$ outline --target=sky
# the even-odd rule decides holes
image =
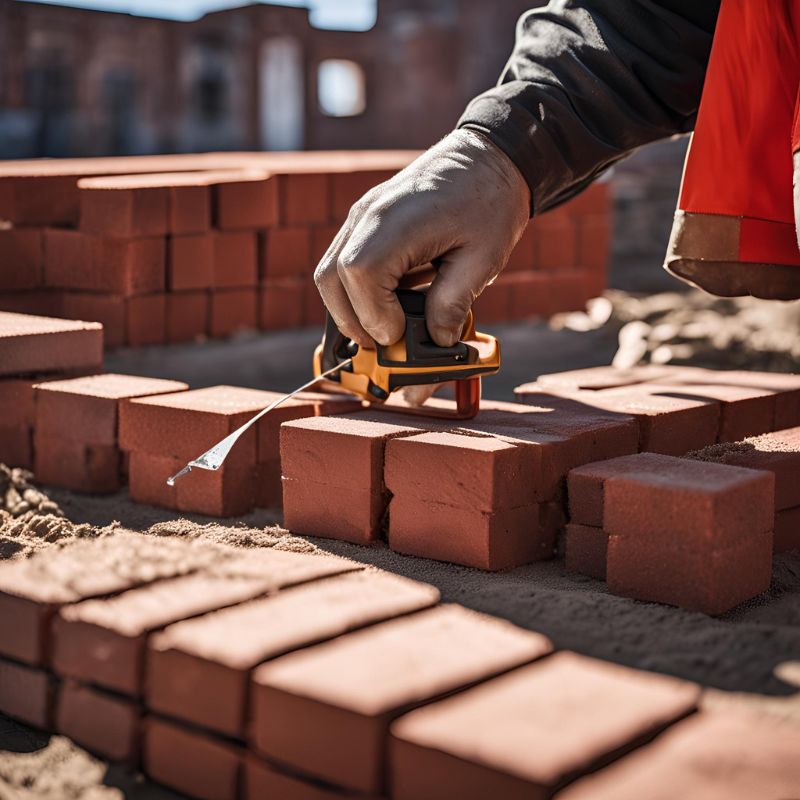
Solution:
[[[33,0],[39,2],[129,13],[150,16],[184,20],[196,19],[204,13],[228,7],[244,5],[248,0]],[[341,29],[362,30],[369,29],[375,23],[376,9],[376,0],[270,0],[279,5],[308,6],[310,10],[311,23],[317,27]]]

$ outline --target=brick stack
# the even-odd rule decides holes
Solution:
[[[312,281],[313,270],[346,217],[351,205],[364,193],[405,166],[416,154],[405,151],[245,153],[20,162],[0,165],[0,291],[0,309],[96,320],[106,327],[106,346],[158,344],[229,335],[242,327],[272,330],[322,324],[324,309]],[[512,255],[508,271],[478,300],[479,319],[496,322],[580,308],[604,288],[610,220],[606,185],[595,185],[570,203],[533,221]]]
[[[34,459],[34,441],[33,432],[35,424],[34,386],[44,380],[60,378],[66,375],[83,375],[99,371],[102,367],[103,335],[102,326],[95,324],[0,312],[0,406],[3,410],[3,417],[0,421],[0,461],[11,466],[32,468]]]
[[[800,735],[788,725],[698,709],[700,690],[694,684],[553,650],[545,636],[457,606],[439,604],[435,588],[328,556],[271,551],[242,551],[213,544],[121,533],[43,552],[26,561],[0,566],[0,711],[45,730],[62,733],[102,757],[139,767],[152,779],[190,797],[230,800],[276,797],[512,798],[550,797],[563,788],[565,797],[628,797],[650,792],[649,769],[667,787],[670,765],[679,771],[681,796],[782,796],[800,781],[795,751],[800,747]]]

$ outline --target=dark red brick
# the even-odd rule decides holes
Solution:
[[[216,517],[228,517],[246,514],[253,508],[255,501],[254,478],[254,465],[225,464],[220,470],[214,472],[197,468],[188,475],[182,477],[176,488],[177,509],[185,512],[205,514]]]
[[[309,229],[305,227],[272,228],[265,233],[261,254],[260,275],[263,280],[278,280],[286,278],[302,277],[311,278],[315,265],[312,261],[311,250],[311,238]]]
[[[255,287],[258,282],[257,253],[257,238],[255,233],[249,232],[216,232],[213,236],[213,287],[225,288]]]
[[[186,462],[178,458],[159,456],[137,451],[127,453],[123,450],[123,455],[129,455],[128,472],[129,496],[132,501],[139,503],[177,510],[177,486],[168,486],[166,482],[169,477],[177,473]]]
[[[210,317],[209,330],[212,337],[225,337],[244,330],[255,330],[258,326],[258,294],[256,288],[242,288],[240,289],[219,289],[211,292],[210,301]]]
[[[583,524],[570,523],[566,526],[565,547],[565,566],[570,571],[580,573],[599,580],[605,580],[608,545],[608,536],[602,528]]]
[[[535,259],[536,269],[550,271],[573,268],[578,264],[578,233],[576,221],[573,217],[565,214],[556,214],[551,212],[534,218],[532,225],[535,250]]]
[[[551,388],[598,390],[630,386],[650,382],[667,381],[677,374],[682,368],[647,364],[624,369],[608,366],[594,367],[540,375],[536,383],[540,387]],[[515,390],[523,393],[533,392],[532,384],[526,384]]]
[[[215,234],[207,233],[206,234],[173,236],[168,239],[168,287],[171,291],[195,289],[206,290],[214,285],[215,257]]]
[[[177,623],[151,638],[148,655],[147,705],[154,710],[229,736],[244,737],[247,728],[250,672],[262,662],[365,626],[432,606],[440,597],[433,587],[393,575],[368,570],[314,582],[198,618]],[[345,570],[355,565],[340,560],[338,569]]]
[[[330,175],[323,173],[290,173],[277,176],[280,202],[279,221],[281,225],[325,224],[330,218]]]
[[[608,264],[612,230],[611,221],[607,213],[586,215],[577,220],[577,229],[578,233],[576,262],[579,266],[592,268],[604,275]]]
[[[517,628],[504,621],[483,616],[456,606],[444,606],[382,624],[285,657],[256,669],[253,679],[251,744],[260,754],[301,772],[355,791],[379,793],[385,785],[385,751],[390,721],[412,707],[420,705],[543,656],[552,648],[547,638]]]
[[[211,188],[206,185],[187,186],[173,186],[169,193],[168,226],[170,232],[174,234],[188,234],[203,233],[209,230],[211,221]]]
[[[259,293],[259,327],[263,330],[283,330],[301,327],[304,323],[304,311],[306,287],[306,281],[298,279],[287,279],[282,281],[270,282],[261,287]]]
[[[249,176],[243,174],[238,181],[233,179],[215,185],[216,212],[215,217],[217,226],[224,230],[253,230],[277,225],[279,216],[278,189],[277,180],[262,173],[254,173]]]
[[[44,670],[36,669],[11,661],[0,659],[0,713],[40,729],[49,730],[52,724],[52,704],[55,687],[52,677]]]
[[[209,800],[237,800],[243,752],[241,748],[226,742],[153,716],[149,716],[144,720],[142,746],[143,770],[148,777],[187,796]]]
[[[27,469],[33,469],[33,428],[27,425],[14,424],[10,426],[6,425],[0,425],[0,462],[12,467],[21,467]]]
[[[66,488],[79,492],[94,493],[113,493],[121,488],[121,455],[117,445],[89,444],[63,437],[47,436],[34,431],[34,470],[37,480],[44,484]]]
[[[571,269],[564,268],[557,273],[541,272],[509,272],[504,277],[507,283],[510,297],[509,320],[518,320],[540,317],[549,317],[560,312],[584,310],[587,301],[594,295],[588,288],[590,275],[587,270]]]
[[[282,492],[281,467],[279,459],[273,459],[269,461],[256,464],[253,475],[254,485],[254,504],[257,508],[278,509],[282,507]]]
[[[42,230],[35,228],[11,228],[9,229],[0,229],[0,291],[34,289],[44,285],[44,258]]]
[[[790,551],[800,551],[800,506],[783,510],[776,512],[774,531],[774,552],[778,553]]]
[[[80,198],[80,229],[84,232],[97,235],[122,238],[166,235],[169,225],[169,189],[165,186],[153,185],[152,176],[116,176],[110,177],[83,179],[78,182]]]
[[[166,295],[163,293],[131,297],[126,300],[126,343],[131,346],[153,345],[162,344],[166,341]]]
[[[173,343],[193,341],[203,338],[208,335],[210,323],[210,296],[209,291],[197,291],[169,292],[166,296],[166,343]]]
[[[243,783],[243,800],[262,800],[266,798],[281,798],[281,800],[353,800],[354,795],[331,785],[305,779],[283,771],[250,753],[245,756]],[[369,795],[358,795],[359,800],[379,800],[379,798]]]
[[[51,371],[99,367],[102,363],[103,332],[100,325],[79,321],[57,319],[5,312],[0,312],[0,375],[28,374]]]
[[[796,795],[800,780],[800,768],[796,756],[800,746],[800,736],[796,727],[753,714],[703,711],[673,726],[649,744],[624,758],[580,781],[558,796],[559,800],[639,800],[644,797],[660,800],[679,797],[685,800],[709,800],[714,797],[729,800],[750,800],[754,798],[789,798]]]
[[[138,758],[139,742],[140,710],[132,700],[92,687],[68,681],[60,686],[55,716],[55,729],[79,745],[108,760],[130,764],[135,764]]]
[[[390,745],[392,769],[391,796],[400,800],[460,798],[467,800],[492,797],[514,800],[550,798],[561,785],[631,750],[695,708],[700,695],[698,686],[668,677],[646,673],[565,652],[517,670],[431,706],[411,712],[393,724]]]
[[[88,292],[69,291],[62,294],[62,311],[64,316],[73,318],[93,321],[101,324],[103,328],[103,342],[108,349],[124,345],[127,341],[125,298],[117,295],[105,295]]]

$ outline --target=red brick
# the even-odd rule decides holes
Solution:
[[[0,292],[0,311],[15,313],[32,314],[44,316],[67,316],[63,313],[61,293],[54,290],[23,290],[21,291]]]
[[[126,343],[130,346],[155,345],[164,343],[166,339],[166,295],[163,293],[131,297],[126,300]]]
[[[239,427],[281,395],[277,393],[232,386],[216,386],[156,397],[125,401],[120,408],[120,445],[122,449],[187,460],[198,456]],[[256,431],[251,429],[240,438],[226,461],[226,465],[253,465],[256,461]]]
[[[385,785],[385,751],[390,721],[407,710],[545,655],[552,648],[547,638],[518,628],[504,621],[480,615],[457,606],[444,606],[382,624],[288,656],[258,668],[253,676],[251,745],[266,757],[331,783],[358,791],[379,793]]]
[[[244,556],[236,555],[221,559],[220,564],[190,575],[160,581],[101,600],[89,600],[62,608],[52,623],[53,648],[52,667],[59,675],[84,681],[131,696],[139,696],[143,688],[145,650],[147,637],[152,631],[187,618],[252,599],[282,587],[335,574],[352,568],[348,562],[334,558],[279,551],[257,551]]]
[[[639,390],[652,394],[683,398],[718,401],[720,405],[720,422],[718,434],[718,442],[734,442],[772,430],[775,412],[775,394],[772,390],[721,384],[707,384],[675,385],[669,384],[645,384]]]
[[[102,352],[103,334],[101,325],[73,320],[65,320],[4,312],[0,312],[0,375],[28,374],[40,372],[99,367],[102,363]]]
[[[241,289],[221,289],[211,292],[209,332],[212,337],[225,337],[243,330],[255,330],[258,326],[258,294],[256,288],[245,288]]]
[[[183,292],[169,292],[166,296],[166,343],[174,343],[192,341],[204,338],[209,333],[210,319],[210,294],[206,291],[185,291]]]
[[[2,210],[0,216],[18,225],[76,224],[78,219],[78,200],[77,175],[50,175],[44,181],[28,176],[3,177],[0,192],[2,199]]]
[[[605,581],[608,544],[608,536],[602,528],[583,524],[570,523],[566,526],[565,549],[565,565],[567,570],[580,573],[596,579]]]
[[[188,389],[188,385],[183,382],[109,373],[99,375],[46,382],[35,386],[36,400],[36,435],[68,439],[87,444],[117,445],[118,409],[121,400],[131,398],[178,392]]]
[[[79,745],[108,760],[134,764],[138,758],[140,712],[134,701],[88,686],[68,681],[61,685],[58,695],[55,720],[55,731],[68,737]]]
[[[127,453],[129,457],[128,470],[129,496],[132,501],[139,503],[177,510],[177,486],[167,486],[166,479],[179,471],[183,467],[185,462],[180,459],[171,457],[164,457],[136,451]]]
[[[564,212],[572,216],[579,217],[587,215],[608,213],[611,208],[612,199],[609,181],[595,181],[559,208]]]
[[[647,364],[624,369],[608,366],[594,367],[540,375],[535,384],[525,384],[514,391],[523,394],[535,390],[530,387],[536,385],[546,388],[555,387],[566,389],[576,389],[597,390],[631,386],[648,382],[669,381],[681,368]]]
[[[603,528],[608,532],[628,537],[646,538],[647,542],[664,541],[675,547],[694,549],[704,545],[728,547],[743,539],[772,530],[774,514],[774,476],[768,472],[745,469],[740,467],[663,456],[661,464],[650,470],[614,475],[604,480]]]
[[[124,345],[127,340],[125,298],[115,295],[105,295],[88,292],[69,291],[64,293],[62,297],[62,311],[65,316],[79,319],[90,320],[101,324],[103,328],[103,342],[108,349]]]
[[[0,425],[0,462],[12,467],[21,467],[27,469],[33,469],[33,432],[31,426],[16,424],[11,426],[5,425]]]
[[[333,219],[338,222],[345,220],[353,204],[358,200],[368,191],[375,186],[389,179],[394,175],[394,171],[378,170],[362,170],[349,172],[331,173],[332,209]]]
[[[570,520],[575,523],[598,527],[603,527],[604,505],[604,489],[606,480],[611,477],[621,475],[640,475],[651,474],[656,475],[669,474],[669,470],[675,467],[675,458],[658,454],[643,453],[586,464],[570,471],[567,480]]]
[[[216,232],[213,236],[213,286],[223,288],[252,287],[256,286],[258,282],[257,251],[257,238],[255,233],[249,232]]]
[[[262,279],[275,280],[290,277],[311,277],[315,266],[312,262],[311,249],[311,238],[309,229],[304,227],[286,227],[288,228],[271,229],[264,234],[264,241],[261,250],[260,274]]]
[[[151,638],[148,654],[147,705],[154,710],[232,737],[244,737],[248,722],[248,695],[251,670],[267,660],[375,623],[432,606],[438,601],[438,591],[430,586],[389,574],[369,570],[317,581],[195,619],[177,623]],[[346,570],[352,565],[343,560],[339,569]]]
[[[268,178],[263,175],[256,175],[249,178],[243,176],[239,181],[231,180],[214,186],[216,202],[216,223],[219,228],[226,230],[250,230],[275,226],[278,222],[278,192],[277,181],[274,177]]]
[[[243,749],[228,743],[149,715],[144,722],[142,746],[143,752],[143,770],[148,777],[185,795],[206,800],[237,800]]]
[[[120,462],[120,452],[116,445],[88,444],[63,437],[47,436],[35,431],[34,436],[34,471],[38,481],[47,485],[63,487],[74,491],[90,493],[113,493],[121,488]]]
[[[486,287],[481,294],[474,302],[472,308],[476,323],[479,327],[486,324],[505,322],[509,321],[510,317],[512,284],[510,284],[501,277],[492,284]]]
[[[301,327],[304,323],[304,316],[305,297],[307,282],[302,280],[295,279],[272,282],[262,286],[259,293],[259,327],[263,330],[282,330]]]
[[[14,718],[34,727],[46,730],[50,729],[54,686],[51,676],[43,670],[36,669],[0,658],[0,713]]]
[[[594,214],[583,216],[577,220],[577,264],[582,267],[587,267],[604,274],[608,265],[612,231],[611,221],[608,214]]]
[[[535,251],[537,244],[535,240],[537,235],[532,222],[529,222],[511,253],[507,263],[505,269],[509,271],[529,271],[535,269],[536,265]]]
[[[220,470],[214,472],[197,468],[188,475],[182,477],[176,488],[177,509],[186,512],[203,514],[216,517],[225,517],[238,516],[248,513],[254,506],[255,501],[254,482],[254,464],[240,465],[226,463]]]
[[[775,474],[775,507],[777,511],[800,505],[800,428],[793,428],[746,439],[741,442],[716,445],[688,454],[688,457],[702,461],[713,462],[769,471]]]
[[[511,301],[509,313],[511,321],[533,317],[549,317],[557,313],[584,310],[587,301],[596,294],[591,290],[591,273],[584,269],[568,269],[564,268],[557,273],[529,272],[511,272],[505,276],[508,281]]]
[[[143,185],[138,176],[117,176],[104,178],[81,179],[78,183],[80,198],[80,228],[83,232],[110,237],[164,236],[168,231],[169,189],[164,186],[153,186]]]
[[[311,262],[316,265],[321,261],[340,229],[339,225],[333,224],[334,225],[316,226],[311,229]]]
[[[253,475],[254,485],[254,504],[257,508],[276,509],[282,508],[282,492],[281,467],[279,458],[270,461],[256,464]]]
[[[277,176],[280,202],[279,221],[281,225],[325,224],[330,218],[330,194],[329,175],[324,173],[292,173]]]
[[[800,506],[782,510],[776,513],[774,531],[774,553],[780,553],[794,550],[800,552]]]
[[[386,443],[384,478],[387,488],[394,496],[454,506],[459,508],[487,512],[521,506],[528,502],[530,497],[529,486],[535,478],[523,449],[494,438],[461,435],[447,432],[432,432],[413,436],[391,440]]]
[[[755,798],[789,798],[795,796],[800,785],[800,769],[796,755],[800,748],[800,738],[796,726],[746,713],[724,713],[720,711],[703,711],[675,725],[646,746],[575,784],[558,796],[559,800],[639,800],[644,797],[654,800],[708,800],[719,797],[728,800],[751,800]]]
[[[198,542],[189,543],[172,537],[146,537],[131,533],[118,533],[96,540],[83,540],[61,548],[49,548],[29,559],[0,565],[0,654],[33,666],[45,666],[49,658],[49,622],[61,605],[124,590],[162,578],[188,573],[219,558],[219,548],[213,548]]]
[[[540,510],[537,504],[510,508],[502,508],[489,513],[401,496],[392,497],[389,507],[389,521],[388,540],[390,548],[396,552],[493,571],[521,565],[553,556],[555,543],[548,531],[546,536],[540,525]]]
[[[42,230],[35,228],[12,228],[10,229],[0,229],[0,291],[34,289],[43,285],[43,267],[44,263]]]
[[[173,236],[168,239],[168,286],[169,290],[208,289],[214,285],[215,250],[214,245],[216,238],[215,234],[207,233],[206,234]]]
[[[0,378],[0,406],[4,409],[5,415],[4,424],[8,425],[32,427],[35,423],[34,385],[39,382],[54,377],[60,377],[61,373],[54,373],[50,375],[45,374],[36,378],[29,377],[21,378]]]
[[[331,785],[305,779],[282,771],[250,753],[245,758],[243,781],[243,800],[264,800],[264,798],[281,798],[281,800],[353,800],[354,795]],[[359,800],[380,800],[376,796],[369,795],[358,795]]]
[[[558,500],[539,503],[539,515],[540,535],[543,541],[551,542],[554,548],[558,541],[564,533],[567,522],[567,517],[564,503],[560,497]]]
[[[327,311],[319,292],[313,280],[306,280],[304,288],[304,323],[305,327],[322,326],[326,323]]]
[[[550,271],[574,268],[578,263],[578,232],[575,219],[570,216],[550,213],[534,218],[532,225],[535,248],[535,257],[536,269]]]
[[[566,782],[624,754],[694,709],[700,696],[698,686],[668,677],[646,673],[565,652],[559,653],[436,704],[410,713],[393,724],[390,751],[392,767],[391,795],[398,800],[461,798],[468,800],[491,797],[513,800],[548,798]]]
[[[169,192],[168,229],[172,234],[184,234],[203,233],[209,230],[211,221],[211,190],[209,186],[197,185],[199,186],[176,186],[171,188]]]

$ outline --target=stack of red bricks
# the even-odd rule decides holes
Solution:
[[[4,410],[0,423],[0,461],[14,467],[32,468],[34,460],[34,437],[35,417],[34,386],[40,382],[72,375],[85,375],[99,371],[102,367],[103,347],[103,327],[96,323],[87,323],[0,312],[0,406]]]
[[[313,283],[313,271],[354,202],[365,192],[403,168],[416,154],[405,151],[245,153],[1,163],[0,169],[0,309],[98,321],[106,327],[106,346],[159,344],[230,335],[241,328],[270,330],[322,324],[324,310]],[[569,204],[532,222],[513,254],[506,274],[479,301],[478,313],[488,323],[581,308],[604,288],[610,220],[606,186],[597,184]]]
[[[43,552],[29,560],[0,566],[0,711],[45,730],[60,732],[102,757],[139,767],[152,779],[191,797],[209,800],[259,800],[266,797],[362,798],[576,798],[654,796],[655,789],[678,785],[681,797],[789,797],[800,781],[800,732],[788,725],[728,712],[699,710],[700,689],[692,683],[554,650],[545,636],[454,605],[439,605],[434,587],[327,556],[273,551],[246,552],[205,543],[122,533]]]

